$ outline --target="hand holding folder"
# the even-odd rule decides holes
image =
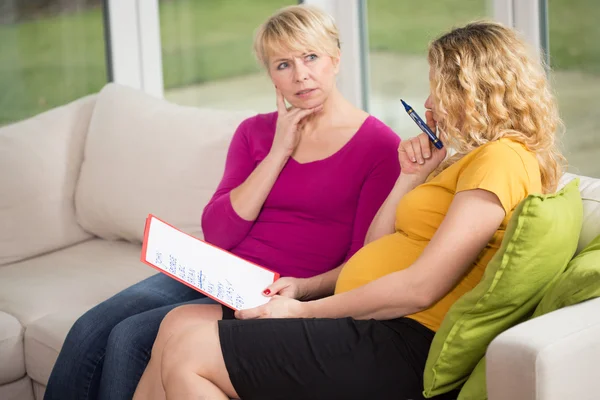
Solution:
[[[270,299],[262,295],[263,290],[279,278],[279,274],[245,260],[228,252],[189,235],[150,214],[146,221],[141,261],[165,274],[231,308],[235,310],[240,310],[256,307],[267,303]]]

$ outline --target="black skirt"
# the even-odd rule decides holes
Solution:
[[[385,400],[389,399],[406,400],[423,399],[423,371],[434,332],[410,318],[401,318],[385,321],[344,319],[266,319],[241,321],[233,319],[233,313],[224,310],[224,320],[219,322],[219,334],[223,357],[232,383],[242,400]],[[457,391],[435,398],[441,400],[456,399],[458,395]]]

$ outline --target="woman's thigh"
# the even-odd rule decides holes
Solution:
[[[159,273],[137,283],[123,290],[86,312],[76,323],[85,327],[84,331],[90,330],[95,331],[103,331],[106,335],[118,324],[130,317],[152,310],[195,300],[204,299],[206,296],[167,276]]]
[[[163,308],[181,303],[206,298],[202,294],[162,274],[157,274],[125,289],[91,309],[78,319],[67,336],[67,342],[74,342],[77,346],[82,347],[82,342],[87,342],[87,348],[81,350],[85,353],[95,349],[103,355],[110,334],[115,327],[125,320],[152,310]],[[165,310],[163,315],[169,311]]]
[[[404,318],[386,322],[371,320],[344,319],[279,319],[244,321],[220,321],[219,326],[219,335],[223,356],[232,384],[243,400],[342,399],[346,400],[383,399],[422,399],[422,374],[432,336],[431,331],[414,321]]]
[[[166,325],[176,328],[180,325],[182,329],[190,325],[197,325],[201,320],[206,319],[214,321],[220,319],[221,307],[216,301],[206,297],[188,302],[169,305],[139,313],[125,319],[113,328],[108,339],[107,358],[109,354],[121,364],[129,354],[141,354],[149,356],[150,351],[159,331],[159,327]]]

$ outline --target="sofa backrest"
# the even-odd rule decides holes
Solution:
[[[254,113],[194,108],[172,104],[139,91],[115,84],[109,84],[99,93],[87,137],[81,171],[75,198],[77,220],[85,230],[105,239],[122,239],[134,242],[142,242],[145,218],[150,213],[197,237],[202,237],[201,226],[202,210],[214,192],[222,176],[229,142],[240,122]]]
[[[76,222],[73,197],[82,159],[84,143],[96,97],[92,95],[46,112],[29,119],[0,128],[0,266],[83,241],[91,237]]]

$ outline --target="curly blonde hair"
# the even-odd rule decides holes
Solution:
[[[563,127],[555,99],[550,89],[543,63],[512,30],[494,22],[478,21],[450,31],[432,42],[429,47],[428,59],[432,72],[430,83],[432,96],[437,111],[442,117],[438,127],[443,138],[456,153],[445,160],[437,170],[437,174],[469,152],[482,145],[503,138],[509,138],[521,143],[536,155],[540,168],[543,193],[554,192],[565,167],[565,159],[559,151],[557,141],[557,131]]]

